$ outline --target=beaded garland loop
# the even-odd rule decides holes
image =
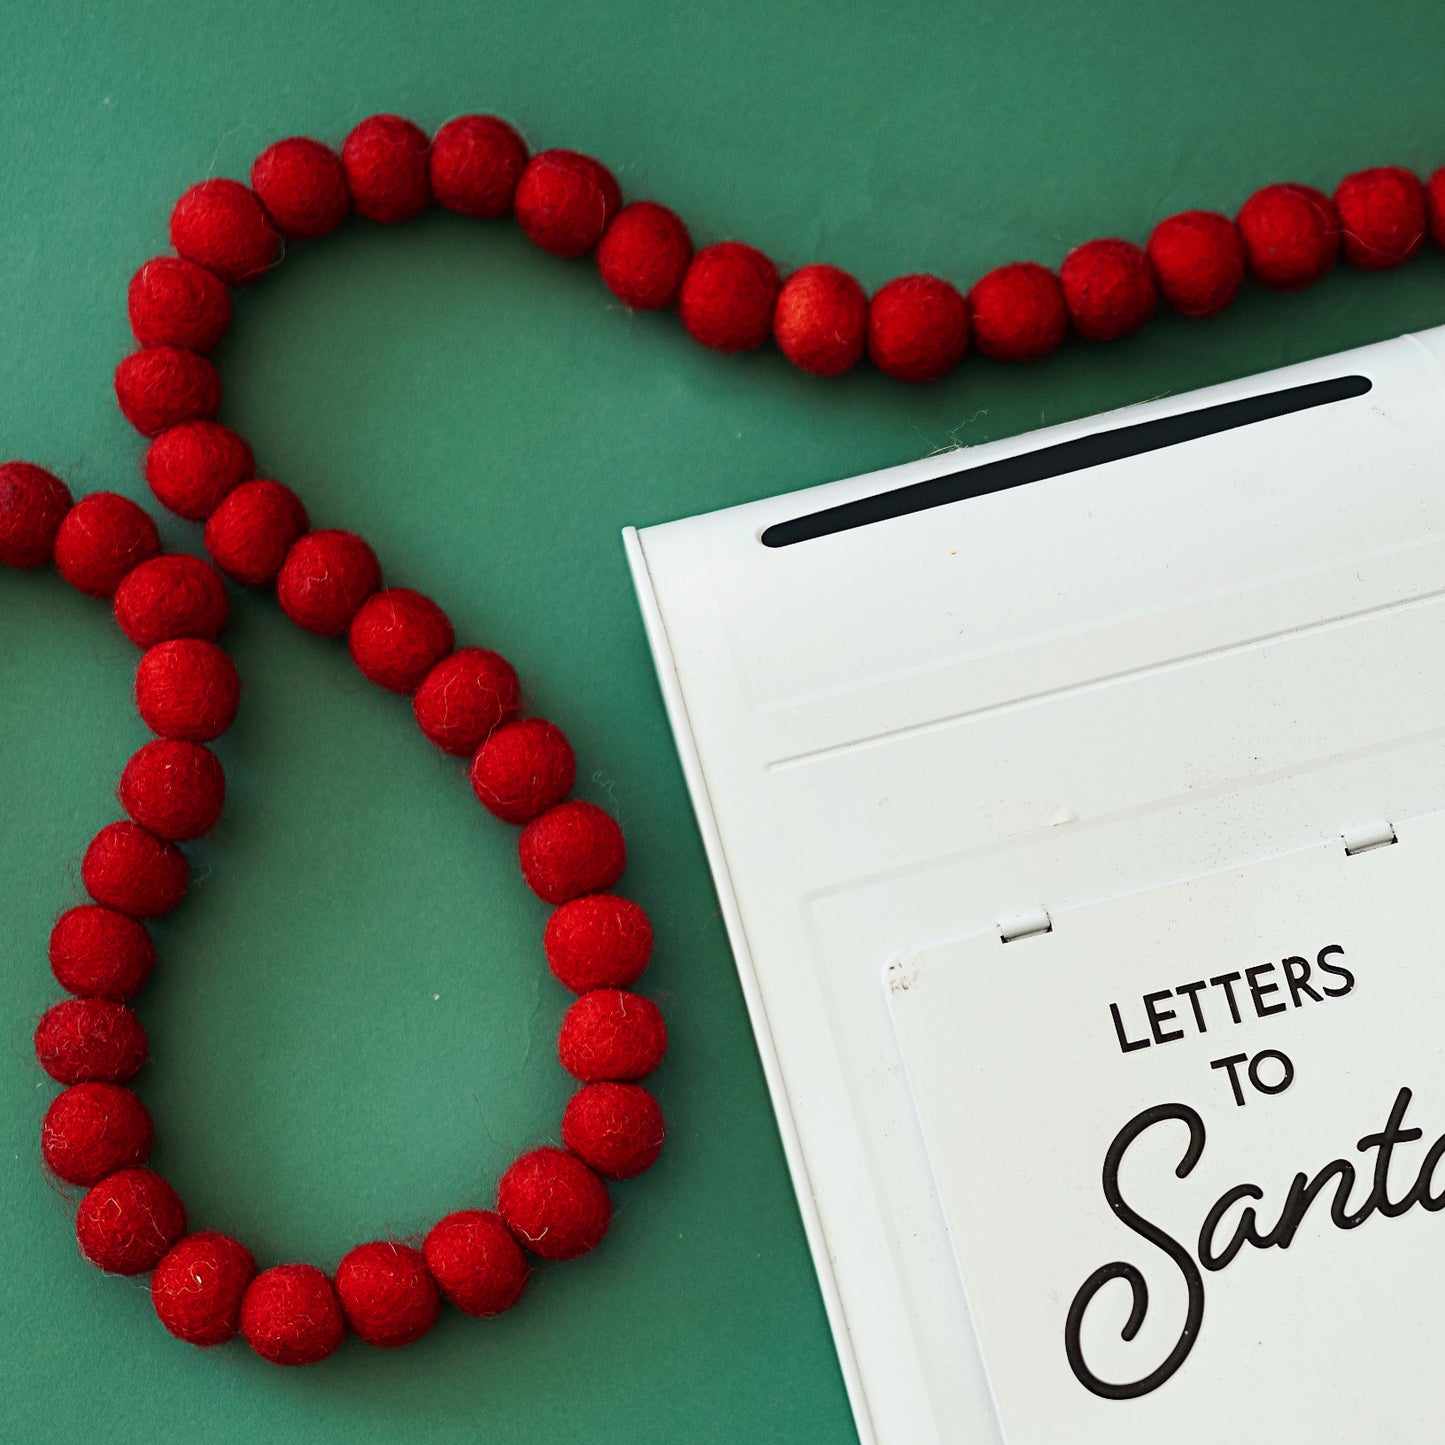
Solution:
[[[127,818],[104,827],[85,849],[81,878],[92,901],[63,913],[50,936],[50,966],[68,997],[42,1016],[34,1038],[39,1063],[63,1087],[42,1123],[42,1158],[58,1179],[84,1189],[75,1220],[81,1254],[103,1271],[146,1274],[159,1320],[178,1338],[209,1347],[239,1334],[276,1365],[312,1364],[333,1353],[348,1331],[381,1348],[409,1344],[433,1326],[445,1299],[469,1315],[494,1315],[515,1305],[528,1281],[528,1257],[565,1260],[595,1248],[611,1222],[607,1180],[637,1176],[658,1158],[665,1127],[656,1100],[639,1084],[664,1057],[667,1030],[654,1003],[631,991],[650,960],[653,930],[641,907],[613,893],[627,862],[621,829],[601,808],[570,798],[576,762],[565,734],[548,720],[521,716],[518,677],[502,656],[481,647],[457,647],[446,613],[418,591],[384,587],[381,565],[362,537],[313,527],[297,494],[260,474],[246,440],[217,421],[221,380],[207,356],[231,323],[231,290],[261,278],[291,243],[320,239],[354,212],[381,225],[408,220],[433,203],[478,220],[512,215],[533,243],[563,258],[594,254],[604,285],[630,309],[675,309],[697,342],[728,354],[774,342],[803,371],[835,377],[867,357],[889,377],[922,384],[947,376],[971,346],[995,360],[1033,360],[1053,352],[1071,331],[1087,341],[1114,341],[1145,325],[1162,299],[1185,316],[1206,318],[1228,307],[1247,277],[1279,290],[1315,283],[1338,258],[1366,271],[1399,265],[1431,238],[1445,247],[1445,168],[1425,182],[1397,166],[1347,176],[1332,196],[1291,182],[1256,191],[1235,220],[1197,210],[1165,218],[1143,248],[1115,237],[1083,243],[1054,272],[1030,261],[995,268],[964,293],[935,275],[902,275],[868,297],[854,278],[832,265],[808,264],[784,278],[762,251],[729,239],[697,249],[679,216],[650,200],[623,205],[618,183],[600,162],[569,149],[530,153],[513,128],[491,116],[452,119],[431,138],[400,116],[376,115],[354,127],[339,154],[311,138],[282,139],[256,158],[248,185],[212,178],[188,189],[171,212],[171,254],[147,261],[131,279],[127,307],[139,348],[117,366],[114,389],[123,414],[150,441],[143,468],[152,493],[175,514],[202,524],[210,560],[162,553],[154,520],[131,500],[101,491],[75,502],[58,477],[24,461],[0,464],[0,563],[24,569],[51,565],[80,592],[111,601],[118,626],[140,650],[135,703],[155,737],[126,763],[117,794]],[[358,669],[376,685],[410,698],[419,729],[438,749],[469,762],[469,781],[484,808],[516,827],[523,879],[553,909],[542,940],[550,970],[576,997],[560,1025],[558,1058],[580,1084],[561,1120],[562,1145],[525,1152],[500,1178],[494,1209],[466,1207],[436,1223],[419,1244],[377,1240],[352,1248],[331,1276],[309,1264],[280,1264],[260,1271],[244,1244],[212,1230],[191,1230],[177,1192],[146,1165],[152,1120],[128,1084],[148,1059],[147,1035],[128,1002],[147,981],[156,955],[144,923],[178,906],[190,881],[183,844],[213,827],[225,802],[225,773],[208,745],[231,725],[241,697],[236,669],[217,642],[229,615],[225,578],[275,590],[282,610],[305,631],[346,640]]]

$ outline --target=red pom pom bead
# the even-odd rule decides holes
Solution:
[[[90,842],[82,862],[82,880],[90,896],[101,905],[136,918],[149,919],[171,911],[183,898],[189,879],[189,866],[183,853],[171,843],[156,838],[133,822],[118,822],[101,829]]]
[[[598,249],[598,271],[609,290],[628,307],[639,310],[665,309],[675,303],[693,253],[692,240],[685,225],[674,212],[654,202],[643,201],[624,206],[608,227]]]
[[[250,1282],[242,1301],[240,1331],[252,1349],[270,1363],[286,1366],[310,1365],[326,1358],[343,1342],[346,1324],[332,1282],[321,1270],[306,1264],[284,1264],[261,1272]]]
[[[44,1162],[55,1175],[69,1184],[90,1186],[116,1170],[144,1163],[153,1141],[153,1127],[149,1113],[133,1091],[105,1082],[86,1082],[68,1087],[51,1102],[42,1124],[41,1149]]]
[[[117,623],[129,640],[144,649],[177,637],[213,639],[224,629],[230,613],[222,578],[211,565],[186,553],[158,556],[137,566],[122,579],[115,592],[113,607]]]
[[[563,732],[550,722],[537,718],[526,718],[498,728],[477,750],[470,769],[470,784],[485,808],[502,821],[522,825],[564,799],[575,781],[575,755]]]
[[[527,1283],[529,1267],[520,1246],[500,1216],[490,1211],[464,1210],[446,1216],[430,1230],[423,1245],[425,1264],[445,1297],[461,1311],[477,1318],[503,1313],[518,1301]]]
[[[1016,262],[995,269],[976,282],[969,294],[973,339],[984,355],[1003,361],[1026,361],[1039,359],[1056,349],[1067,335],[1068,319],[1063,292],[1058,278],[1046,268],[1034,262]]]
[[[383,1348],[396,1348],[411,1344],[429,1330],[440,1315],[441,1299],[420,1251],[406,1245],[388,1240],[359,1245],[344,1256],[336,1269],[334,1286],[347,1322],[355,1334],[368,1344]]]
[[[550,969],[563,986],[578,994],[597,988],[630,986],[645,972],[653,950],[654,934],[646,912],[634,902],[611,894],[589,894],[562,904],[551,914],[544,932],[544,949]]]
[[[897,277],[880,288],[869,303],[868,350],[871,361],[882,373],[899,380],[916,383],[935,382],[951,372],[966,351],[970,330],[968,302],[951,284],[934,276],[922,274]]]
[[[381,586],[381,568],[372,550],[358,535],[338,530],[323,530],[306,533],[290,547],[277,578],[277,595],[282,609],[291,620],[306,631],[325,636],[338,636],[345,632],[367,598]]]
[[[1377,270],[1397,266],[1415,254],[1423,244],[1428,226],[1425,189],[1413,173],[1396,165],[1360,170],[1341,181],[1333,197],[1339,215],[1345,259],[1358,269]]]
[[[586,1085],[569,1100],[562,1122],[562,1139],[568,1149],[602,1177],[621,1180],[635,1177],[653,1166],[660,1153],[666,1133],[662,1111],[650,1093],[635,1084],[601,1082]]]
[[[594,1249],[604,1237],[611,1220],[611,1202],[605,1185],[592,1171],[565,1150],[542,1147],[518,1158],[503,1175],[498,1188],[498,1211],[514,1235],[534,1254],[549,1260],[568,1260]]]
[[[171,1185],[158,1174],[143,1168],[125,1168],[112,1173],[90,1188],[78,1207],[76,1219],[77,1239],[82,1255],[100,1270],[132,1276],[150,1271],[185,1230],[186,1218],[184,1207]]]
[[[1068,254],[1060,269],[1060,280],[1069,316],[1077,332],[1087,340],[1104,341],[1119,339],[1141,328],[1155,313],[1157,306],[1157,287],[1146,254],[1138,247],[1123,239],[1107,238],[1083,243]]]
[[[175,250],[182,257],[205,268],[230,285],[240,285],[255,279],[274,262],[281,242],[255,195],[246,187],[231,179],[214,178],[190,187],[177,201],[170,219],[170,239]]]
[[[134,274],[128,288],[128,314],[135,339],[144,347],[172,346],[198,353],[210,352],[227,329],[233,315],[228,287],[209,270],[183,258],[166,256],[147,261]]]
[[[356,212],[373,221],[389,225],[411,219],[425,209],[431,199],[428,172],[429,142],[424,132],[409,120],[388,113],[363,119],[347,136],[340,154],[347,184]]]
[[[376,685],[401,694],[413,693],[437,662],[451,651],[454,641],[452,625],[444,612],[429,598],[408,588],[393,588],[374,593],[361,606],[349,626],[348,641],[352,658],[363,675]]]
[[[1196,319],[1208,318],[1225,309],[1234,299],[1243,280],[1245,264],[1243,245],[1237,228],[1226,216],[1196,209],[1165,218],[1153,230],[1146,250],[1162,295],[1177,312]]]
[[[1431,237],[1437,247],[1445,248],[1445,166],[1432,173],[1426,187],[1427,219]]]
[[[251,185],[273,223],[284,236],[299,239],[315,239],[334,231],[346,218],[351,204],[341,160],[331,149],[310,137],[290,137],[270,145],[254,160],[250,175]]]
[[[661,1013],[650,999],[618,989],[599,989],[581,995],[566,1012],[559,1033],[558,1055],[564,1068],[584,1083],[607,1081],[636,1081],[655,1070],[667,1050],[667,1032]]]
[[[555,149],[541,152],[528,161],[515,188],[514,207],[519,226],[531,241],[546,251],[563,258],[579,257],[595,248],[621,205],[621,193],[611,172],[592,157],[571,150]]]
[[[678,300],[680,320],[691,336],[701,344],[729,355],[761,346],[771,333],[773,313],[781,287],[777,268],[763,253],[743,243],[725,240],[703,248],[694,257],[684,277]]]
[[[413,708],[420,730],[435,745],[453,756],[470,756],[493,730],[516,715],[521,703],[520,684],[512,665],[496,653],[482,648],[464,648],[435,664],[413,697]]]
[[[215,1231],[203,1231],[184,1236],[161,1258],[150,1279],[150,1294],[157,1317],[171,1335],[202,1348],[226,1343],[239,1331],[243,1296],[257,1270],[251,1252],[237,1240]]]
[[[118,1002],[131,998],[146,983],[155,962],[155,950],[146,929],[134,918],[104,906],[82,905],[64,912],[55,924],[49,939],[49,961],[56,979],[68,993]]]
[[[64,483],[44,469],[22,461],[0,463],[0,565],[26,569],[44,566],[53,561],[57,534],[63,519],[72,506],[71,494]]]
[[[432,138],[429,161],[431,195],[445,208],[466,216],[488,219],[504,216],[512,207],[515,190],[528,158],[528,148],[514,129],[501,119],[487,115],[463,115],[445,123]]]
[[[832,377],[850,370],[862,357],[866,340],[869,301],[854,277],[832,265],[816,264],[798,269],[783,284],[774,307],[773,334],[782,353],[799,368],[814,375]]]
[[[1294,290],[1316,283],[1334,266],[1339,248],[1339,223],[1332,201],[1316,188],[1292,183],[1278,183],[1255,192],[1242,207],[1238,219],[1238,228],[1251,274],[1263,285],[1280,290]]]
[[[519,838],[519,859],[524,878],[533,891],[545,901],[556,904],[587,893],[606,892],[621,876],[626,866],[626,848],[621,829],[612,818],[596,805],[573,799],[549,809],[526,825]]]
[[[146,652],[137,668],[135,694],[138,712],[149,728],[161,737],[191,742],[209,742],[224,733],[234,720],[239,703],[240,681],[234,665],[225,652],[213,643],[199,639],[181,638],[157,644]]]
[[[151,517],[132,501],[113,493],[98,492],[81,499],[64,515],[54,540],[54,562],[61,576],[81,593],[98,598],[111,598],[124,575],[160,552],[159,534]]]
[[[119,362],[114,377],[114,390],[122,413],[135,429],[149,438],[184,421],[213,418],[219,408],[221,392],[218,372],[205,357],[171,346],[155,346],[136,351]]]
[[[199,837],[213,827],[224,806],[225,780],[222,766],[211,750],[192,742],[158,739],[144,745],[128,760],[119,784],[119,800],[134,822],[159,838],[182,842]]]
[[[247,442],[230,428],[211,421],[190,421],[166,430],[150,444],[145,461],[145,477],[155,497],[172,512],[191,521],[206,521],[228,493],[254,472],[254,460]]]
[[[217,567],[235,580],[251,586],[268,586],[274,583],[291,545],[309,528],[309,518],[299,498],[289,489],[274,481],[259,479],[242,483],[224,497],[205,524],[204,543]]]
[[[86,1082],[124,1083],[135,1076],[148,1059],[148,1038],[136,1014],[124,1004],[101,998],[84,997],[64,1000],[52,1006],[42,1017],[34,1035],[35,1054],[43,1070],[59,1083],[70,1085]]]

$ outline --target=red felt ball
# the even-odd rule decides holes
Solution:
[[[242,1302],[247,1288],[257,1271],[252,1253],[240,1242],[216,1231],[202,1231],[182,1237],[159,1261],[150,1279],[151,1300],[160,1323],[175,1337],[203,1348],[219,1345],[233,1338],[240,1328]]]
[[[136,918],[150,919],[171,911],[183,898],[189,879],[189,866],[183,853],[170,842],[160,840],[132,822],[118,822],[101,829],[90,842],[82,862],[82,880],[91,897],[101,905]]]
[[[897,277],[880,288],[869,303],[868,350],[871,361],[881,371],[892,378],[915,383],[935,382],[950,372],[967,350],[970,328],[968,302],[951,284],[933,275],[920,274]]]
[[[133,1092],[116,1084],[86,1081],[67,1088],[52,1101],[45,1115],[41,1132],[41,1151],[45,1164],[55,1175],[69,1184],[89,1186],[118,1169],[139,1165],[146,1159],[154,1137],[150,1113]]]
[[[26,569],[44,566],[53,561],[57,534],[63,519],[72,506],[71,494],[63,482],[44,469],[21,460],[0,464],[0,565]]]
[[[582,1161],[605,1178],[628,1179],[647,1171],[657,1160],[666,1136],[662,1110],[652,1095],[635,1083],[600,1082],[586,1085],[571,1097],[565,1111],[561,1128],[563,1143]]]
[[[178,255],[203,267],[228,284],[239,285],[257,278],[274,262],[281,242],[253,191],[231,179],[215,178],[193,185],[178,199],[170,217],[170,239]]]
[[[342,162],[332,149],[309,137],[286,137],[263,150],[253,163],[250,174],[251,185],[274,225],[284,236],[299,239],[315,239],[330,233],[346,219],[351,203]]]
[[[192,521],[206,521],[229,493],[254,472],[254,460],[247,442],[233,430],[213,421],[198,420],[182,423],[162,433],[149,446],[145,461],[146,480],[156,498],[175,514]]]
[[[1328,197],[1313,187],[1291,183],[1280,183],[1264,187],[1249,198],[1240,211],[1237,224],[1250,272],[1261,284],[1279,290],[1296,290],[1317,282],[1334,266],[1339,250],[1339,221],[1333,204]]]
[[[115,591],[113,607],[117,623],[128,639],[143,649],[174,638],[214,638],[224,629],[229,615],[228,601],[221,575],[204,560],[185,554],[167,554],[140,564],[124,577]]]
[[[1445,248],[1445,167],[1441,167],[1432,174],[1426,186],[1427,219],[1431,237],[1437,247]]]
[[[626,847],[621,829],[605,811],[587,802],[572,800],[560,803],[529,822],[519,836],[519,861],[526,882],[543,901],[558,904],[583,894],[608,891],[621,876],[626,866]]]
[[[244,1294],[239,1329],[252,1350],[272,1364],[287,1366],[309,1365],[325,1359],[337,1349],[345,1335],[345,1320],[331,1280],[319,1269],[307,1264],[283,1264],[261,1272],[251,1281]]]
[[[410,220],[426,208],[431,198],[428,171],[429,142],[424,132],[410,121],[396,115],[379,114],[361,121],[347,136],[340,154],[348,188],[357,213],[372,221],[389,224]]]
[[[633,1081],[643,1078],[658,1066],[667,1050],[667,1030],[658,1007],[648,998],[618,989],[596,989],[580,995],[568,1009],[559,1031],[558,1052],[563,1068],[584,1083],[604,1081]]]
[[[133,427],[143,435],[151,437],[184,421],[213,418],[219,408],[221,392],[219,374],[205,357],[171,346],[154,346],[131,353],[118,364],[114,376],[114,389],[121,411]]]
[[[572,899],[558,907],[549,918],[544,931],[544,950],[551,972],[567,988],[577,994],[601,987],[629,987],[647,969],[655,936],[646,912],[632,901],[608,893],[595,893]]]
[[[451,651],[454,641],[453,625],[438,605],[424,595],[407,588],[393,588],[374,593],[363,603],[349,625],[348,640],[352,658],[364,676],[377,685],[397,693],[412,694],[435,665]]]
[[[235,580],[251,586],[268,586],[274,583],[291,545],[309,528],[309,518],[299,498],[289,489],[273,480],[260,479],[243,482],[225,496],[207,521],[203,541],[217,567]]]
[[[305,533],[289,548],[276,580],[278,600],[285,614],[302,629],[324,636],[338,636],[345,632],[367,598],[381,587],[381,568],[371,548],[357,535],[341,530],[319,530]]]
[[[61,576],[81,593],[98,598],[111,598],[123,577],[135,567],[160,552],[159,534],[151,517],[133,501],[110,492],[97,492],[81,499],[66,513],[57,530],[54,543],[54,562]]]
[[[501,1314],[516,1303],[524,1291],[530,1271],[525,1256],[500,1215],[489,1211],[471,1209],[452,1213],[435,1224],[424,1240],[423,1253],[427,1267],[444,1296],[462,1312],[478,1318]]]
[[[969,294],[973,340],[984,355],[1003,361],[1026,361],[1039,359],[1056,349],[1067,335],[1068,318],[1063,291],[1058,278],[1046,268],[1034,262],[1016,262],[994,269],[975,283]]]
[[[147,726],[161,737],[193,742],[209,742],[224,733],[234,720],[239,704],[241,680],[228,654],[211,642],[187,637],[159,643],[144,654],[137,668],[135,690],[137,709]]]
[[[773,333],[780,350],[799,368],[814,375],[830,377],[849,371],[862,357],[866,341],[869,301],[854,277],[831,265],[815,264],[800,268],[783,283],[774,308]]]
[[[158,738],[142,746],[126,763],[117,792],[121,803],[134,822],[159,838],[182,842],[199,837],[212,828],[222,812],[225,795],[224,770],[213,752],[197,743]]]
[[[1162,296],[1176,311],[1196,319],[1208,318],[1225,309],[1234,299],[1244,278],[1245,260],[1243,244],[1236,226],[1224,215],[1195,209],[1167,217],[1154,228],[1147,246],[1147,254]]]
[[[1076,331],[1087,340],[1104,341],[1119,339],[1137,330],[1153,316],[1157,307],[1157,287],[1145,251],[1123,239],[1107,238],[1086,242],[1071,251],[1060,268],[1060,280],[1068,313]]]
[[[1415,174],[1399,166],[1383,166],[1352,173],[1339,183],[1333,198],[1339,217],[1345,260],[1358,269],[1379,270],[1397,266],[1414,255],[1424,243],[1427,230],[1427,208],[1425,188]]]
[[[181,346],[187,351],[208,351],[224,336],[231,321],[231,295],[221,278],[181,256],[155,256],[130,278],[130,287],[126,294],[126,308],[130,313],[130,329],[142,346]]]
[[[565,258],[577,257],[595,249],[621,205],[620,188],[609,170],[593,158],[573,150],[555,149],[538,153],[527,162],[516,187],[513,206],[519,226],[531,241],[550,253]]]
[[[33,1042],[40,1066],[56,1081],[68,1085],[91,1081],[123,1084],[135,1076],[148,1059],[148,1038],[136,1014],[124,1004],[101,998],[83,997],[63,1000],[46,1011],[36,1029]]]
[[[693,254],[692,240],[685,225],[674,212],[652,201],[639,201],[623,208],[608,227],[598,249],[598,268],[605,285],[628,307],[639,310],[661,309],[674,305]]]
[[[725,240],[703,248],[693,258],[684,277],[678,300],[680,320],[691,336],[701,344],[728,354],[753,349],[763,344],[771,333],[773,314],[781,284],[776,267],[763,253],[743,243]]]
[[[513,667],[497,653],[481,648],[464,648],[439,661],[431,670],[414,695],[413,710],[420,728],[429,741],[453,756],[470,756],[492,731],[515,716],[521,704],[520,683]]]
[[[432,138],[429,159],[429,176],[432,195],[440,205],[457,213],[476,218],[497,218],[511,210],[514,193],[528,158],[527,145],[508,123],[490,115],[463,115],[445,123]]]
[[[150,976],[155,960],[155,948],[144,926],[131,916],[108,907],[82,904],[63,913],[54,925],[49,939],[48,954],[51,968],[59,984],[71,994],[122,1002],[137,993]]]
[[[498,1211],[519,1241],[534,1254],[549,1260],[569,1260],[595,1248],[605,1235],[611,1220],[611,1202],[604,1182],[583,1163],[564,1150],[544,1146],[520,1157],[505,1172],[498,1185]]]
[[[151,1270],[185,1230],[186,1216],[183,1204],[171,1185],[159,1175],[145,1168],[125,1168],[112,1173],[90,1188],[79,1204],[76,1219],[77,1240],[83,1256],[102,1271],[126,1275],[137,1275]]]
[[[364,1342],[382,1348],[397,1348],[413,1343],[431,1328],[440,1314],[441,1298],[419,1250],[395,1241],[376,1241],[357,1246],[343,1257],[335,1272],[335,1289],[349,1327]]]
[[[516,824],[526,823],[567,796],[575,779],[575,754],[564,733],[552,723],[539,718],[525,718],[498,728],[479,747],[471,763],[470,782],[479,800],[497,819]]]

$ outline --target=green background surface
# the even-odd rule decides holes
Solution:
[[[322,1369],[280,1373],[236,1347],[206,1356],[165,1336],[139,1283],[102,1277],[76,1259],[69,1201],[37,1169],[37,1125],[53,1090],[30,1056],[32,1023],[57,993],[43,956],[52,917],[81,896],[77,860],[91,832],[114,817],[113,780],[144,734],[129,701],[134,654],[100,607],[45,575],[0,574],[0,1230],[4,1440],[748,1442],[850,1440],[850,1418],[740,995],[623,564],[618,530],[764,496],[1445,321],[1445,261],[1433,254],[1389,276],[1338,273],[1303,297],[1251,293],[1211,324],[1168,317],[1113,348],[1071,345],[1045,364],[1013,369],[972,359],[943,387],[911,391],[867,372],[820,384],[766,352],[727,362],[692,345],[671,317],[629,316],[602,289],[589,262],[560,263],[529,247],[514,228],[435,214],[392,232],[358,223],[316,249],[301,249],[243,300],[218,357],[227,386],[223,417],[250,436],[265,470],[299,488],[319,523],[355,526],[377,546],[391,578],[441,599],[466,639],[500,646],[523,671],[532,707],[567,726],[582,758],[581,794],[615,808],[632,840],[627,888],[653,911],[660,943],[648,986],[666,1007],[675,1047],[657,1080],[672,1132],[654,1174],[618,1189],[614,1232],[594,1256],[540,1274],[522,1308],[486,1324],[451,1315],[416,1349],[389,1356],[351,1342]],[[169,202],[192,180],[245,170],[268,141],[301,130],[335,142],[367,112],[398,109],[429,127],[468,109],[511,117],[535,145],[587,148],[615,168],[627,193],[674,204],[703,241],[736,234],[790,265],[830,259],[874,286],[901,270],[933,269],[962,282],[1010,258],[1058,263],[1070,244],[1100,233],[1139,238],[1172,209],[1237,206],[1255,185],[1285,177],[1328,186],[1349,169],[1387,161],[1428,170],[1445,157],[1440,0],[1394,3],[786,4],[760,0],[702,9],[619,0],[604,4],[155,3],[4,4],[0,25],[0,451],[55,466],[78,492],[110,486],[141,498],[140,446],[112,405],[109,372],[128,346],[123,289],[136,264],[163,247]],[[163,959],[141,1005],[155,1059],[139,1086],[158,1123],[155,1163],[178,1185],[196,1221],[239,1233],[266,1263],[301,1256],[330,1266],[355,1241],[418,1231],[446,1209],[483,1200],[508,1157],[553,1130],[567,1093],[552,1042],[565,997],[540,962],[541,907],[516,879],[512,835],[480,812],[459,774],[416,735],[403,704],[360,682],[341,648],[298,634],[264,596],[234,596],[231,641],[246,684],[241,720],[219,746],[232,784],[224,823],[193,853],[197,882],[185,907],[155,929]],[[167,538],[194,551],[196,531],[171,522]]]

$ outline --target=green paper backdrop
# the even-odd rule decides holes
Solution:
[[[1445,262],[1433,254],[1384,277],[1338,273],[1303,297],[1249,293],[1224,317],[1202,326],[1169,317],[1113,348],[1071,346],[1041,366],[968,363],[943,387],[911,391],[868,373],[815,383],[767,352],[726,362],[693,346],[670,317],[631,316],[609,299],[589,262],[562,264],[530,248],[513,228],[433,215],[394,231],[361,225],[294,255],[250,295],[220,351],[226,418],[252,438],[266,471],[299,487],[320,523],[352,525],[374,542],[394,581],[422,587],[446,605],[464,638],[502,647],[523,672],[532,706],[569,729],[583,763],[580,793],[616,809],[632,840],[628,888],[652,909],[660,943],[649,986],[667,1009],[674,1053],[656,1079],[672,1133],[655,1173],[618,1189],[613,1234],[593,1257],[540,1274],[521,1309],[484,1325],[451,1315],[416,1349],[390,1356],[350,1343],[321,1370],[280,1373],[235,1347],[207,1357],[163,1335],[140,1283],[102,1277],[76,1259],[69,1201],[37,1169],[37,1125],[52,1091],[29,1052],[33,1021],[57,994],[43,958],[52,917],[79,898],[78,859],[142,730],[129,701],[134,654],[99,607],[47,576],[0,573],[0,1198],[4,1440],[679,1442],[849,1441],[853,1429],[738,988],[623,565],[618,529],[723,506],[1363,343],[1445,320]],[[961,282],[1006,259],[1058,262],[1070,244],[1100,233],[1139,238],[1172,209],[1237,206],[1255,185],[1287,177],[1330,187],[1346,170],[1387,160],[1428,170],[1445,157],[1439,0],[1233,4],[822,3],[465,5],[442,0],[20,5],[0,5],[0,452],[54,465],[79,492],[108,486],[142,498],[138,443],[112,406],[109,372],[129,345],[123,288],[136,265],[163,245],[170,200],[206,174],[240,175],[269,140],[301,130],[335,142],[365,113],[394,108],[427,125],[483,108],[515,120],[534,144],[587,148],[615,168],[627,193],[674,204],[703,240],[742,236],[789,265],[826,258],[875,286],[901,270],[934,269]],[[141,1004],[155,1058],[140,1084],[161,1140],[154,1154],[201,1222],[241,1234],[265,1261],[304,1257],[330,1265],[354,1241],[417,1231],[446,1209],[487,1197],[499,1166],[554,1127],[567,1093],[552,1043],[565,998],[540,961],[542,910],[516,879],[512,835],[480,812],[457,770],[419,739],[402,704],[361,683],[341,648],[297,634],[264,596],[235,595],[231,641],[246,684],[242,718],[220,746],[232,785],[224,823],[193,855],[197,882],[185,907],[155,930],[163,959]],[[169,523],[171,543],[195,550],[196,531]]]

